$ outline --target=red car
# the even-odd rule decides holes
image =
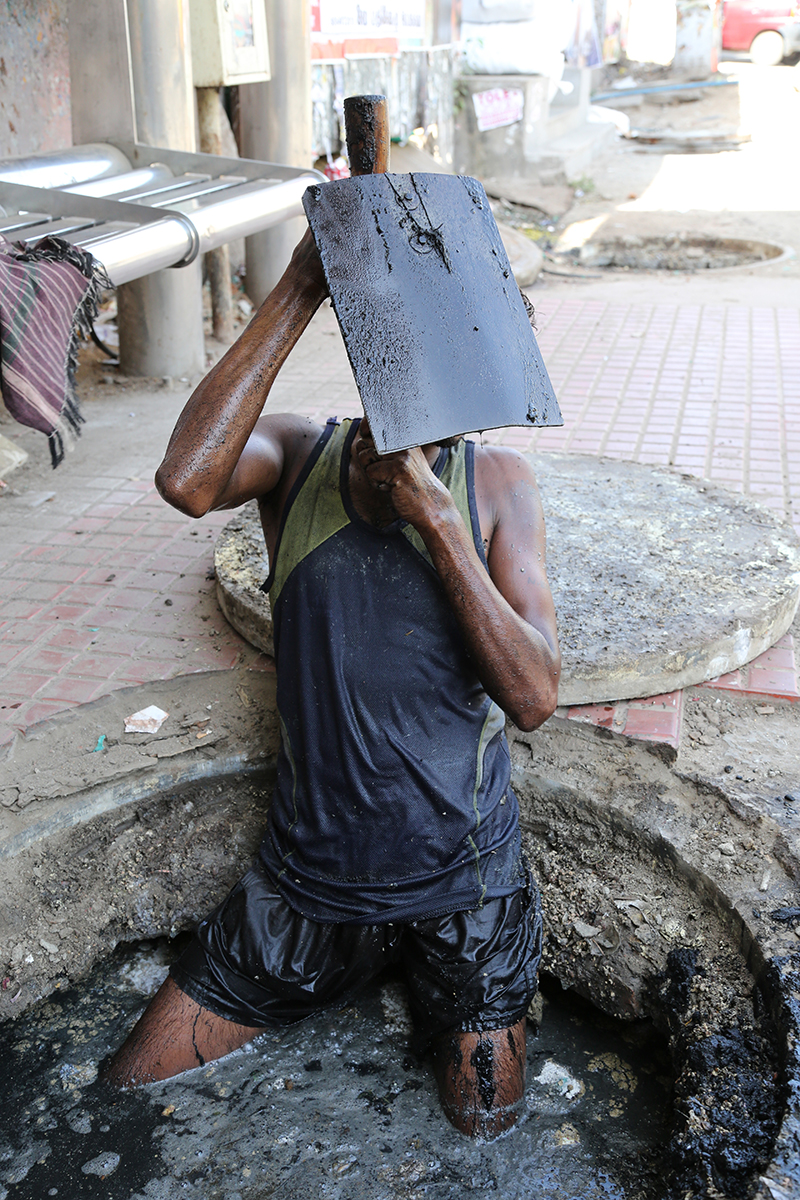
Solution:
[[[722,34],[722,50],[749,52],[752,61],[761,65],[776,65],[785,57],[800,50],[800,3],[777,3],[773,0],[724,0]]]

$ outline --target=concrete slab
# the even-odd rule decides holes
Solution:
[[[696,477],[611,459],[553,453],[530,456],[539,478],[548,531],[548,570],[558,614],[563,664],[559,704],[574,705],[658,695],[733,672],[775,643],[790,627],[800,596],[800,539],[775,513]],[[269,570],[255,506],[238,512],[218,537],[215,554],[218,600],[227,619],[249,642],[272,654],[272,626],[267,597],[258,591]]]
[[[536,210],[552,218],[558,218],[570,209],[574,202],[574,189],[566,184],[545,184],[537,180],[520,180],[512,176],[501,176],[482,180],[487,194],[495,199],[504,199],[512,203]]]
[[[559,702],[568,705],[662,694],[722,675],[753,659],[780,638],[790,626],[800,595],[800,542],[792,529],[770,510],[694,476],[628,462],[577,455],[531,455],[540,484],[548,531],[548,572],[554,592],[564,664]]]

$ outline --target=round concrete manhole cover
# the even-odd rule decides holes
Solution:
[[[559,703],[569,705],[636,698],[687,687],[736,669],[771,646],[790,626],[800,594],[800,542],[792,529],[771,511],[698,478],[630,463],[562,454],[530,455],[539,480],[548,531],[548,571],[557,610],[563,663]],[[258,590],[269,570],[256,504],[241,509],[219,535],[215,555],[218,597],[225,616],[246,639],[268,653],[273,653],[271,617],[267,597]]]
[[[616,238],[591,240],[580,247],[555,255],[564,262],[597,268],[606,268],[630,271],[642,270],[695,271],[749,266],[775,261],[787,252],[784,247],[768,242],[748,239],[726,238],[696,234],[676,233],[664,236],[623,235]]]

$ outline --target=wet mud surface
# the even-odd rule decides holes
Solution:
[[[123,949],[95,969],[81,987],[55,995],[3,1030],[0,1053],[7,1085],[0,1123],[0,1196],[5,1200],[100,1197],[104,1200],[156,1200],[181,1195],[206,1200],[248,1200],[315,1196],[351,1200],[405,1200],[496,1195],[508,1200],[530,1196],[531,1179],[542,1197],[636,1200],[662,1195],[661,1149],[668,1137],[672,1080],[664,1041],[647,1022],[627,1024],[611,1020],[547,981],[540,1029],[529,1022],[527,1085],[519,1127],[492,1144],[479,1145],[452,1130],[440,1110],[430,1064],[409,1054],[409,1025],[402,983],[388,977],[348,1007],[282,1032],[263,1035],[225,1060],[135,1092],[115,1093],[95,1083],[98,1062],[119,1042],[162,977],[174,948],[164,941]]]

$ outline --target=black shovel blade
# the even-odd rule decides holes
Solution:
[[[367,175],[310,187],[302,198],[362,401],[379,452],[396,451],[465,433],[513,425],[546,426],[564,423],[482,184],[470,177],[425,173]]]

